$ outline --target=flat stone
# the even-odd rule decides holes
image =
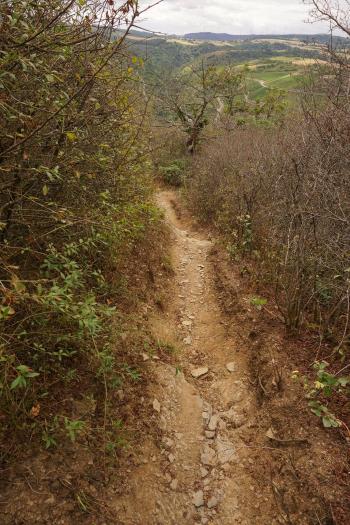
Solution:
[[[207,507],[210,509],[214,508],[218,505],[218,501],[216,497],[211,497],[207,503]]]
[[[196,508],[198,508],[204,506],[204,494],[202,490],[200,490],[193,494],[193,503]]]
[[[170,449],[174,446],[174,442],[173,440],[169,438],[165,438],[163,442],[165,447],[166,448]]]
[[[205,375],[209,372],[209,368],[207,367],[202,367],[192,370],[191,374],[192,376],[193,377],[197,379]]]
[[[206,477],[209,473],[209,472],[206,468],[202,467],[201,466],[200,470],[202,478]]]
[[[217,442],[217,446],[218,460],[221,465],[228,463],[234,459],[235,455],[235,451],[232,444],[231,443],[218,440]]]
[[[191,327],[192,325],[192,321],[188,320],[190,321],[184,320],[186,321],[182,321],[182,325],[186,327]]]
[[[177,479],[173,479],[170,484],[171,489],[175,491],[177,489],[178,485],[178,481]]]
[[[205,434],[206,438],[211,439],[213,439],[215,436],[215,431],[205,431]]]
[[[206,445],[201,455],[201,461],[203,465],[208,466],[215,466],[216,462],[216,454],[214,450],[208,445]]]
[[[169,462],[172,463],[175,461],[175,458],[173,454],[169,454],[168,457]]]
[[[231,427],[235,428],[239,428],[245,424],[246,422],[246,416],[242,413],[238,413],[233,406],[228,411],[224,412],[221,413],[221,415],[227,422]]]
[[[216,414],[210,418],[210,420],[208,426],[209,431],[215,431],[217,427],[219,420],[219,416]]]
[[[232,373],[235,372],[236,368],[235,363],[233,362],[231,362],[226,365],[227,370]]]
[[[161,407],[161,406],[158,400],[156,399],[154,399],[153,404],[153,408],[156,412],[160,413]]]

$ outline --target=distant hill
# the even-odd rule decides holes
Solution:
[[[325,44],[330,41],[330,34],[302,34],[260,35],[235,35],[224,33],[199,32],[197,33],[189,33],[184,35],[184,38],[190,40],[219,41],[239,41],[263,39],[270,40],[274,39],[279,40],[296,40],[309,43],[315,42]],[[348,41],[349,39],[339,36],[335,36],[333,39],[335,43]]]

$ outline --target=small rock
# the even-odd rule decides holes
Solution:
[[[215,431],[217,427],[219,419],[219,416],[216,414],[210,418],[210,420],[208,426],[209,431]]]
[[[202,367],[192,370],[191,374],[192,376],[193,377],[197,379],[207,374],[209,370],[208,367]]]
[[[153,404],[153,408],[156,412],[160,413],[161,407],[161,406],[158,400],[156,399],[154,399]]]
[[[208,466],[214,466],[216,463],[216,454],[214,450],[208,445],[205,445],[203,451],[201,455],[201,461],[203,465]]]
[[[173,440],[169,438],[165,438],[163,442],[165,447],[166,448],[170,449],[172,448],[174,444]]]
[[[172,463],[175,461],[175,458],[173,454],[169,454],[168,457],[169,462]]]
[[[209,439],[213,439],[215,436],[215,431],[205,431],[205,436]]]
[[[148,361],[150,358],[148,354],[144,353],[142,353],[142,357],[144,362]]]
[[[200,470],[202,478],[206,477],[209,473],[209,471],[203,467],[201,467]]]
[[[125,394],[123,390],[118,390],[117,394],[120,401],[123,401],[125,397]]]
[[[232,443],[224,442],[218,439],[217,443],[217,447],[218,457],[219,463],[223,464],[228,463],[234,459],[235,453]]]
[[[175,491],[177,489],[178,485],[178,480],[176,479],[174,479],[172,480],[170,485],[171,489]]]
[[[218,501],[216,497],[211,497],[208,502],[207,505],[208,508],[210,509],[214,508],[218,505]]]
[[[208,412],[209,416],[209,420],[212,415],[212,406],[208,403],[205,401],[203,401],[203,410],[204,412]]]
[[[235,372],[236,367],[235,364],[236,363],[231,362],[226,365],[227,370],[232,373]]]
[[[184,344],[188,345],[189,347],[192,343],[192,337],[190,336],[187,337],[183,339]]]
[[[221,415],[227,422],[229,426],[235,428],[239,428],[245,424],[246,422],[246,418],[244,414],[242,413],[238,413],[233,406],[228,411],[224,412],[221,413]]]
[[[204,506],[204,495],[202,490],[200,490],[193,494],[193,503],[196,508],[198,508]]]
[[[191,327],[192,325],[192,321],[190,321],[184,320],[186,321],[182,321],[182,325],[186,327]]]

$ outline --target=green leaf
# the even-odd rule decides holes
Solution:
[[[48,193],[49,191],[49,190],[48,186],[45,184],[42,189],[42,192],[45,197]]]
[[[27,384],[25,377],[22,375],[18,375],[17,378],[12,381],[11,386],[10,385],[11,390],[19,388],[25,388]]]
[[[263,306],[267,304],[268,300],[261,297],[253,297],[250,302],[254,306],[259,310],[261,310]]]
[[[336,428],[340,426],[340,422],[339,422],[335,419],[329,416],[324,416],[322,419],[323,426],[326,428]]]

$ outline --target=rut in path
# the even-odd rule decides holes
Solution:
[[[249,448],[240,437],[242,429],[253,422],[255,405],[247,373],[246,352],[241,338],[221,312],[214,288],[214,281],[209,256],[212,245],[205,235],[194,230],[191,224],[178,218],[174,206],[175,194],[169,190],[158,194],[158,204],[164,210],[166,219],[173,232],[172,261],[175,272],[174,292],[164,315],[154,318],[152,323],[156,337],[181,349],[181,371],[159,361],[150,362],[156,377],[150,400],[154,407],[162,437],[160,448],[151,443],[145,443],[142,462],[139,468],[132,476],[132,499],[119,502],[124,514],[122,520],[126,525],[190,525],[198,523],[214,525],[273,525],[281,522],[272,516],[262,516],[259,490],[247,467],[252,461],[249,457]]]

